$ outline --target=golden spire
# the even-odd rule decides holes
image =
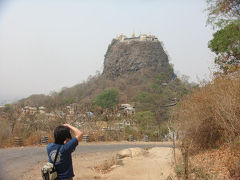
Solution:
[[[132,36],[133,39],[135,37],[135,33],[133,31]]]

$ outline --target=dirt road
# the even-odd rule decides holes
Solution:
[[[0,149],[0,171],[1,177],[0,179],[5,180],[19,180],[19,177],[27,173],[25,172],[30,172],[35,167],[39,164],[39,168],[47,159],[46,152],[46,147],[25,147],[21,148]],[[74,153],[73,157],[82,157],[86,154],[92,154],[91,156],[95,154],[102,154],[100,159],[105,156],[106,158],[113,153],[122,149],[134,147],[148,148],[153,147],[169,147],[172,145],[168,143],[138,143],[122,143],[100,144],[80,144]],[[39,169],[37,169],[38,175],[39,177]],[[97,157],[94,158],[97,159]]]

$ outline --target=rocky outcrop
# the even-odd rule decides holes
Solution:
[[[170,68],[168,57],[164,51],[160,41],[157,40],[153,41],[131,41],[123,42],[117,39],[113,39],[105,55],[103,75],[109,79],[113,79],[122,75],[138,71],[138,70],[151,67],[155,71],[162,71]]]

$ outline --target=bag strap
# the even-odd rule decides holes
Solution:
[[[53,163],[53,167],[55,170],[55,165],[57,158],[58,155],[61,147],[62,146],[58,147],[57,152]]]

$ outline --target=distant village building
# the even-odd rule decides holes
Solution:
[[[36,113],[45,114],[46,112],[45,113],[46,108],[42,106],[41,106],[37,108],[38,107],[24,106],[26,107],[22,108],[23,115],[28,115],[26,114],[31,115],[32,115]]]
[[[131,122],[126,120],[123,120],[117,124],[122,127],[123,127],[123,128],[127,126],[131,126]]]
[[[48,119],[52,119],[56,118],[56,114],[55,114],[52,112],[48,113],[46,113],[46,115]]]
[[[74,108],[70,106],[66,106],[66,107],[68,114],[73,115],[74,113]]]
[[[29,114],[33,115],[33,114],[37,113],[37,107],[29,107]]]
[[[27,114],[29,111],[29,106],[24,106],[26,107],[22,108],[22,112],[25,114]]]
[[[72,115],[76,113],[77,111],[77,103],[73,103],[73,104],[68,105],[70,106],[66,106],[67,112],[68,114]]]
[[[23,112],[24,114],[28,114],[32,115],[36,113],[37,113],[37,108],[35,107],[26,106],[23,108]]]
[[[41,114],[45,114],[45,112],[46,108],[44,106],[40,106],[38,109],[38,112]]]
[[[134,107],[129,104],[121,104],[120,106],[120,110],[122,110],[128,114],[135,114],[135,107]]]

